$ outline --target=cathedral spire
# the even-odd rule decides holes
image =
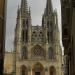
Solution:
[[[46,11],[46,15],[48,15],[53,12],[52,1],[51,0],[47,0],[46,6],[46,10],[44,11]]]
[[[22,14],[26,13],[27,15],[28,11],[27,0],[21,0],[21,12]]]
[[[17,14],[17,18],[19,18],[19,13],[20,13],[19,9],[19,5],[18,4]]]

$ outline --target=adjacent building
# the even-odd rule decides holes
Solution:
[[[13,64],[14,56],[13,52],[5,52],[5,56],[4,63],[4,74],[2,75],[13,75],[13,72],[12,74],[13,70]]]
[[[3,75],[3,68],[4,60],[4,56],[5,44],[5,29],[6,25],[5,27],[6,16],[5,13],[6,15],[6,1],[8,0],[0,0],[0,75]]]
[[[75,75],[75,28],[74,30],[75,26],[75,0],[61,0],[61,5],[62,19],[62,38],[64,49],[65,65],[66,65],[65,68],[65,75]]]

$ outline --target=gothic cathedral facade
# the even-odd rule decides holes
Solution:
[[[14,70],[16,74],[17,75],[61,75],[62,73],[62,53],[60,43],[60,38],[58,26],[57,12],[55,11],[53,11],[51,0],[47,0],[46,7],[44,13],[42,17],[42,24],[41,26],[37,25],[38,26],[33,26],[31,20],[32,22],[31,17],[31,12],[29,8],[28,10],[27,1],[25,0],[21,0],[21,6],[22,7],[18,8],[17,15],[17,22],[15,32],[15,38],[14,47],[15,51],[14,52],[16,53],[14,57],[15,58],[14,61],[15,62],[14,66]]]

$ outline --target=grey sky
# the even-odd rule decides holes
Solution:
[[[14,39],[13,41],[14,37],[14,33],[16,22],[17,12],[18,4],[20,7],[20,4],[21,0],[8,0],[7,13],[7,20],[6,33],[6,49],[7,51],[11,51],[12,48],[13,50],[13,43]],[[31,8],[32,24],[34,25],[38,25],[36,24],[41,25],[42,16],[44,12],[44,10],[46,6],[46,0],[28,0],[28,6],[32,7]],[[59,27],[61,31],[61,17],[59,16],[61,16],[60,12],[61,14],[60,4],[60,0],[52,0],[53,4],[53,8],[57,8],[59,23]]]

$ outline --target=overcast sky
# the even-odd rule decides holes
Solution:
[[[14,37],[14,33],[16,22],[17,12],[18,4],[20,7],[20,4],[21,0],[8,0],[7,9],[7,16],[6,29],[6,51],[10,51],[13,50],[13,45]],[[31,8],[32,24],[33,25],[41,25],[42,20],[42,16],[44,12],[44,10],[46,6],[46,1],[48,0],[27,0],[28,2],[28,6],[32,7]],[[61,9],[60,4],[60,0],[52,0],[54,10],[56,7],[58,14],[58,19],[60,20],[58,20],[60,31],[61,29],[61,16],[60,18],[61,14]]]

